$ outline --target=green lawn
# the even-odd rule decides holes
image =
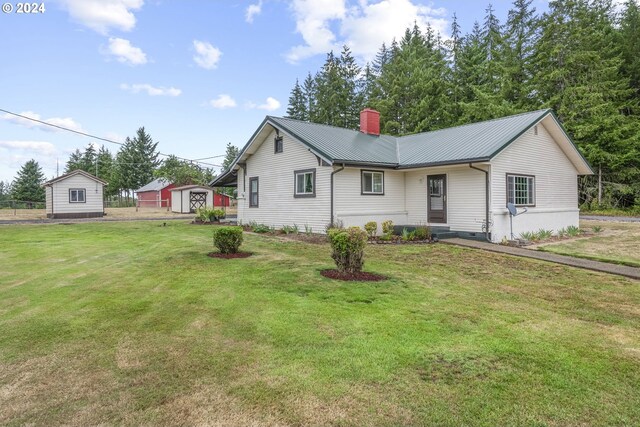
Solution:
[[[248,234],[244,247],[255,255],[246,259],[224,260],[206,257],[211,248],[211,229],[177,222],[134,222],[0,227],[0,425],[94,425],[98,424],[197,425],[637,425],[640,421],[640,285],[638,281],[529,260],[444,245],[367,247],[367,270],[391,276],[391,280],[374,283],[334,282],[319,275],[319,270],[332,267],[328,247]]]
[[[550,243],[544,243],[537,246],[539,250],[561,254],[636,267],[640,267],[640,222],[626,222],[594,221],[580,220],[581,229],[591,230],[595,227],[600,231],[590,236]]]

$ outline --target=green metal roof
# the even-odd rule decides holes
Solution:
[[[552,115],[558,124],[557,119],[551,109],[544,109],[476,123],[428,132],[398,137],[387,135],[369,135],[355,130],[279,117],[267,116],[240,153],[239,159],[266,124],[289,134],[331,163],[358,164],[402,169],[407,168],[486,161],[491,159],[530,128],[548,115]],[[578,153],[579,157],[588,165],[587,161]]]

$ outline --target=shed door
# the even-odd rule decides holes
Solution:
[[[427,177],[428,188],[427,189],[428,193],[427,197],[428,201],[428,223],[447,223],[446,182],[446,175],[431,175]]]
[[[191,213],[195,213],[198,208],[202,208],[206,207],[206,203],[207,193],[205,192],[191,192],[190,195],[190,211]]]

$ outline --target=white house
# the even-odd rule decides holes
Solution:
[[[361,130],[357,131],[283,118],[267,116],[243,149],[228,171],[212,182],[212,186],[238,186],[238,220],[244,223],[254,221],[277,227],[288,225],[309,226],[316,232],[324,232],[327,224],[340,219],[346,226],[362,226],[369,221],[381,222],[390,218],[397,226],[424,224],[455,232],[462,237],[485,238],[494,242],[510,236],[510,217],[506,203],[512,203],[521,211],[527,208],[527,212],[513,218],[513,235],[544,228],[556,231],[571,225],[577,226],[579,219],[577,176],[593,173],[588,163],[579,152],[552,111],[547,109],[441,130],[399,137],[379,134],[379,112],[367,109],[361,112]]]
[[[214,203],[214,189],[210,187],[199,185],[184,185],[186,186],[176,187],[171,189],[171,204],[172,212],[181,213],[195,213],[198,208],[205,207],[213,207]]]
[[[108,184],[104,181],[82,170],[75,170],[67,174],[62,175],[43,184],[46,196],[46,212],[47,218],[79,218],[100,217],[104,216],[104,186]]]

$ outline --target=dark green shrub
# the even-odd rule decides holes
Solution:
[[[371,222],[367,222],[364,226],[364,228],[370,238],[372,238],[376,236],[377,232],[377,226],[378,228],[377,222],[373,221],[369,221]]]
[[[251,225],[252,231],[256,233],[268,233],[272,231],[270,226],[263,224],[256,224],[258,223]]]
[[[416,227],[415,232],[415,236],[417,240],[427,240],[429,239],[431,234],[430,229],[428,226],[424,225],[420,225]]]
[[[214,230],[213,235],[213,244],[217,247],[220,252],[224,254],[237,253],[240,246],[243,240],[243,230],[241,226],[223,226]]]
[[[345,273],[354,273],[362,271],[364,263],[364,249],[367,243],[367,233],[359,227],[350,227],[346,229],[328,229],[328,239],[332,248],[332,256],[339,271]]]

